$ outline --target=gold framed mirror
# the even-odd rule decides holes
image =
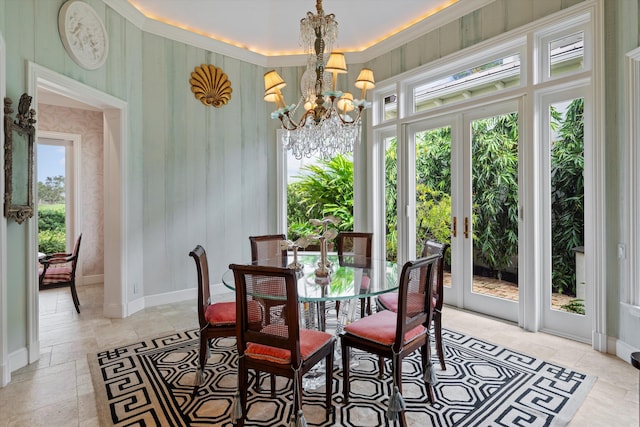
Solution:
[[[30,108],[32,97],[26,94],[21,95],[15,120],[13,118],[12,100],[8,97],[4,98],[5,171],[4,215],[20,224],[34,215],[33,192],[34,155],[35,121],[35,110]]]

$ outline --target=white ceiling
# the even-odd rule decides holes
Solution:
[[[299,23],[308,11],[316,14],[316,2],[312,0],[126,0],[148,18],[191,31],[266,56],[284,55],[302,52],[299,42]],[[339,26],[338,49],[344,52],[357,52],[362,51],[397,33],[454,4],[460,0],[324,0],[322,4],[325,15],[334,13]]]
[[[299,22],[309,12],[316,13],[316,0],[102,0],[143,30],[258,64],[266,67],[300,65],[307,63],[299,41]],[[337,49],[343,52],[352,52],[354,62],[361,62],[394,48],[417,36],[493,1],[488,0],[322,0],[324,14],[335,14],[339,27]],[[38,102],[75,108],[93,108],[65,98],[55,93],[38,90]]]

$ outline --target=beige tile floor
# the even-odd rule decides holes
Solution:
[[[40,361],[12,373],[12,382],[0,391],[0,426],[97,426],[96,403],[86,358],[87,353],[195,327],[196,321],[195,302],[183,302],[145,309],[125,319],[109,319],[102,316],[102,285],[92,285],[79,288],[82,313],[76,315],[68,289],[48,290],[40,293],[40,324],[41,356]],[[638,372],[629,364],[613,356],[595,352],[587,345],[542,333],[528,333],[511,324],[451,308],[445,307],[444,316],[445,327],[481,338],[583,372],[598,376],[598,380],[569,426],[639,426],[638,399]],[[231,294],[225,291],[223,298],[230,298]]]

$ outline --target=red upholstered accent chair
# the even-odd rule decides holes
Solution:
[[[281,242],[287,238],[284,234],[249,236],[251,247],[251,259],[253,263],[260,261],[261,264],[265,264],[282,267],[287,267],[287,250],[281,248]],[[279,307],[283,305],[281,301],[255,298],[265,307],[266,312],[270,315],[272,308]],[[269,323],[271,316],[266,316],[266,322]],[[282,292],[284,295],[284,288]]]
[[[57,253],[45,256],[39,260],[39,289],[55,288],[60,287],[69,286],[76,311],[80,313],[80,305],[76,289],[75,277],[82,235],[82,232],[77,239],[72,253]]]
[[[339,265],[359,268],[363,269],[361,289],[369,287],[372,251],[372,241],[373,233],[363,232],[342,231],[336,236],[337,254],[338,252]],[[360,298],[361,308],[361,317],[366,315],[371,315],[371,298]],[[340,310],[340,301],[336,301],[336,312]]]
[[[196,373],[195,386],[200,386],[204,380],[204,369],[207,360],[210,354],[210,348],[211,340],[215,338],[236,336],[236,306],[235,302],[224,302],[212,303],[211,299],[207,256],[206,252],[202,246],[198,245],[188,254],[194,259],[197,271],[198,287],[198,313],[200,342],[199,349],[199,364]]]
[[[237,340],[239,361],[238,372],[239,401],[234,407],[233,418],[239,427],[243,425],[246,414],[248,388],[248,373],[250,369],[292,379],[293,385],[294,410],[293,414],[300,423],[302,416],[302,376],[324,358],[326,365],[326,382],[325,405],[328,412],[332,410],[332,372],[335,337],[331,334],[316,330],[300,328],[296,270],[290,268],[256,265],[241,265],[233,264],[229,267],[234,271],[234,280],[236,287],[236,303],[238,314]],[[256,292],[260,294],[260,299],[273,299],[284,305],[285,318],[273,318],[268,324],[264,318],[265,312],[253,303]],[[262,316],[262,322],[254,321],[257,316]],[[285,294],[280,293],[284,287]]]
[[[341,336],[344,391],[344,403],[348,404],[350,389],[349,373],[350,361],[350,348],[356,348],[392,360],[394,387],[394,393],[390,400],[391,404],[399,398],[402,391],[402,360],[417,349],[421,350],[422,364],[429,400],[434,403],[433,387],[427,377],[429,372],[430,348],[429,326],[433,309],[431,302],[431,289],[435,267],[442,255],[437,254],[405,263],[401,271],[398,295],[398,312],[384,310],[357,320],[345,327]],[[401,426],[406,426],[406,420],[401,405],[397,405],[394,412],[400,417]],[[387,411],[389,416],[392,411]]]
[[[443,285],[444,255],[449,245],[434,241],[427,240],[423,246],[422,257],[426,257],[435,254],[439,254],[443,257],[438,261],[436,272],[433,276],[434,279],[432,304],[434,308],[433,315],[433,321],[437,354],[440,362],[441,369],[446,370],[442,339],[442,318],[443,296]],[[389,293],[378,296],[377,302],[379,308],[397,311],[398,301],[398,293]]]

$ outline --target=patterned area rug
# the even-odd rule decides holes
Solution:
[[[437,403],[431,404],[425,396],[418,351],[403,363],[403,395],[407,404],[406,416],[409,426],[563,426],[570,421],[594,383],[596,378],[455,332],[443,330],[447,371],[441,371],[436,359],[438,382],[435,389]],[[205,371],[206,381],[195,394],[193,385],[197,359],[197,331],[188,331],[126,346],[88,356],[102,423],[106,425],[129,426],[231,426],[230,411],[236,387],[237,356],[234,338],[216,340]],[[324,386],[304,392],[303,409],[309,426],[355,426],[360,427],[388,425],[385,414],[391,389],[390,367],[387,363],[385,379],[378,380],[377,359],[367,354],[353,352],[351,397],[348,405],[342,405],[342,371],[337,366],[334,370],[333,389],[334,414],[327,416],[323,404]],[[287,426],[292,408],[292,391],[286,379],[280,377],[277,382],[277,400],[270,397],[268,376],[262,374],[262,392],[250,387],[246,426]]]

